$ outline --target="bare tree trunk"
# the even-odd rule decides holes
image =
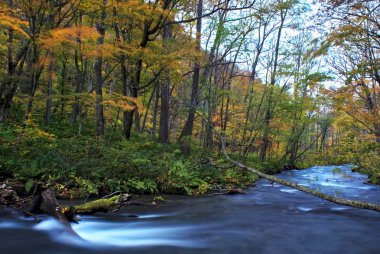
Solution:
[[[189,110],[186,122],[184,127],[181,133],[179,140],[181,144],[183,154],[187,155],[190,154],[190,145],[187,140],[182,140],[187,136],[191,138],[193,130],[194,123],[196,110],[198,105],[199,86],[200,78],[200,66],[199,61],[195,61],[192,83],[192,88],[190,102]],[[196,35],[196,50],[200,52],[201,46],[202,21],[203,5],[203,0],[198,0],[197,11]]]
[[[169,117],[170,95],[170,88],[171,84],[170,71],[170,67],[165,66],[164,73],[164,80],[161,86],[161,95],[160,114],[160,118],[159,135],[158,139],[160,143],[168,143],[169,139]],[[163,45],[167,53],[170,53],[169,44],[172,37],[172,25],[168,24],[163,27]]]
[[[140,58],[136,63],[135,68],[135,75],[131,82],[131,96],[134,98],[138,98],[138,94],[140,79],[142,70],[142,66],[143,62]],[[124,118],[123,122],[124,135],[125,139],[129,140],[131,137],[131,133],[133,125],[134,113],[135,115],[136,108],[133,109],[125,112],[124,113]]]
[[[213,93],[212,88],[212,77],[210,76],[208,83],[208,93],[207,97],[205,101],[207,102],[207,109],[208,113],[207,116],[207,120],[205,123],[205,139],[204,143],[205,147],[210,148],[214,147],[213,146],[213,130],[212,132],[213,124],[212,120],[213,112],[213,104],[212,97]]]
[[[19,78],[22,74],[24,66],[24,64],[26,60],[26,56],[28,49],[26,45],[20,55],[20,57],[18,61],[19,63],[18,69],[16,72],[16,62],[14,62],[12,68],[13,68],[12,72],[8,72],[8,74],[11,73],[10,78],[11,80],[4,85],[6,86],[10,86],[10,88],[6,91],[2,91],[6,94],[4,94],[4,99],[1,99],[1,95],[0,98],[0,122],[4,121],[7,117],[8,112],[11,107],[12,102],[15,94],[18,87],[18,83],[20,82]]]
[[[138,98],[138,94],[140,87],[140,82],[143,65],[143,61],[141,58],[136,61],[135,65],[134,74],[132,78],[131,77],[130,88],[131,96],[134,98]],[[152,24],[152,20],[145,20],[142,38],[140,44],[140,48],[144,49],[147,45],[149,40],[149,36],[156,33],[160,29],[160,25],[161,20],[154,28],[150,29],[150,27]],[[131,138],[131,133],[133,124],[133,120],[136,108],[129,111],[124,112],[123,123],[123,128],[124,136],[127,140]]]
[[[260,154],[260,161],[265,161],[266,159],[268,149],[270,145],[270,137],[269,139],[270,131],[270,125],[273,115],[273,96],[277,75],[278,63],[278,59],[281,37],[282,31],[287,13],[287,9],[283,10],[282,8],[280,11],[280,24],[278,30],[275,49],[274,55],[273,70],[271,74],[271,78],[270,83],[268,88],[269,92],[267,100],[267,107],[264,119],[264,131],[262,139],[262,144]]]
[[[144,132],[145,131],[146,123],[149,111],[150,106],[155,94],[156,94],[156,90],[158,85],[156,84],[158,83],[156,83],[153,88],[150,96],[148,102],[146,109],[146,111],[144,115],[141,131],[142,132]]]
[[[155,135],[157,127],[157,123],[158,109],[158,105],[160,97],[160,91],[159,87],[157,87],[155,95],[155,100],[153,106],[153,111],[152,124],[152,128],[150,132],[152,137]]]
[[[47,77],[47,83],[48,87],[47,88],[47,98],[46,105],[45,118],[45,122],[48,126],[50,124],[52,115],[52,98],[51,98],[53,94],[53,80],[54,64],[52,59],[49,59],[49,63]],[[52,53],[48,53],[48,58],[52,58],[53,57]]]
[[[84,89],[84,85],[83,87],[85,76],[87,63],[84,63],[83,58],[78,55],[79,53],[77,49],[75,52],[75,61],[76,76],[75,93],[77,94],[82,93]],[[81,112],[82,108],[82,104],[78,101],[79,95],[75,95],[74,98],[74,103],[71,114],[71,121],[72,123],[76,123]],[[80,60],[81,64],[79,62]]]
[[[79,98],[78,94],[84,91],[84,83],[86,72],[87,67],[87,63],[85,62],[84,61],[81,50],[81,45],[80,38],[78,38],[78,42],[77,47],[74,54],[74,64],[76,73],[76,77],[75,88],[74,90],[76,94],[74,97],[74,102],[71,114],[71,121],[72,123],[76,123],[79,115],[80,115],[82,106],[80,102],[79,103]],[[80,13],[78,18],[79,20],[79,25],[82,25],[82,13]]]
[[[21,124],[22,126],[26,126],[27,121],[32,110],[35,93],[37,89],[40,76],[43,70],[43,66],[41,67],[36,67],[36,62],[37,64],[39,56],[39,52],[37,46],[38,45],[33,45],[33,47],[31,51],[31,58],[29,63],[30,77],[29,97],[28,99],[27,108],[22,119],[22,123]]]
[[[140,114],[136,108],[135,114],[135,118],[134,120],[135,124],[135,128],[137,132],[141,132],[140,120],[141,118]]]
[[[98,53],[101,55],[97,56],[94,68],[95,70],[95,75],[96,83],[95,81],[96,102],[95,106],[96,124],[96,132],[97,136],[102,136],[104,133],[104,129],[105,125],[103,107],[103,92],[102,94],[103,82],[102,72],[103,58],[101,48]],[[105,33],[106,26],[105,28],[106,11],[105,9],[107,4],[107,0],[103,0],[103,3],[101,15],[100,22],[96,24],[96,28],[99,34],[97,42],[97,46],[99,47],[103,46]]]
[[[250,118],[251,112],[253,105],[253,99],[254,85],[257,73],[257,68],[259,61],[260,57],[264,44],[266,38],[265,29],[264,30],[264,34],[261,42],[257,45],[256,49],[256,53],[254,61],[253,61],[251,73],[249,79],[248,89],[246,97],[248,98],[248,102],[246,115],[244,125],[242,138],[241,142],[243,145],[243,149],[246,142],[245,140],[246,138],[246,133],[248,129],[248,123]],[[262,38],[260,37],[259,37],[259,41]],[[261,35],[261,33],[258,34]]]

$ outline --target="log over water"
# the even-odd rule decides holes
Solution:
[[[45,188],[39,185],[36,189],[33,200],[29,209],[27,213],[32,214],[42,212],[52,216],[71,228],[70,226],[70,222],[76,222],[75,215],[86,214],[91,214],[99,212],[104,212],[113,211],[118,209],[127,203],[130,199],[132,195],[121,193],[116,193],[103,198],[92,201],[86,203],[81,205],[71,206],[61,206],[57,200],[53,191],[49,187]]]
[[[229,161],[234,165],[244,170],[246,170],[256,174],[261,177],[269,180],[298,190],[321,198],[328,201],[338,204],[354,207],[356,208],[372,210],[380,213],[380,205],[367,202],[350,200],[346,199],[339,198],[305,187],[292,182],[287,181],[272,175],[265,174],[258,170],[243,164],[230,158],[226,151],[225,147],[225,143],[223,138],[219,132],[214,129],[214,131],[220,139],[221,143],[222,152],[228,161]]]

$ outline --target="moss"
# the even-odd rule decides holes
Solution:
[[[119,207],[121,202],[125,201],[131,197],[128,195],[118,195],[108,198],[100,199],[89,202],[82,205],[73,206],[71,209],[77,214],[90,214],[96,212],[107,212],[118,208]]]

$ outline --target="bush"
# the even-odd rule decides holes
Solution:
[[[103,138],[95,138],[90,135],[75,135],[75,127],[63,124],[58,128],[43,128],[33,125],[22,128],[18,126],[0,125],[0,170],[2,177],[9,177],[24,178],[26,183],[29,179],[50,181],[55,183],[55,188],[60,197],[71,198],[84,197],[90,195],[99,195],[116,191],[124,191],[142,194],[162,192],[195,195],[203,194],[211,190],[233,185],[240,186],[246,186],[254,180],[252,176],[237,169],[221,170],[216,168],[205,162],[205,158],[211,157],[220,163],[225,163],[216,153],[193,146],[192,153],[188,158],[183,156],[179,146],[175,144],[164,145],[145,135],[135,135],[129,142],[119,138],[114,139],[107,135]]]

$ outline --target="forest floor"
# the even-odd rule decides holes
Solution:
[[[127,141],[122,138],[119,131],[108,129],[103,138],[95,138],[91,132],[92,126],[83,125],[79,128],[69,124],[59,123],[48,127],[36,124],[30,124],[25,127],[9,124],[0,124],[0,185],[5,184],[14,188],[21,197],[31,195],[37,182],[42,182],[50,185],[58,198],[71,200],[103,196],[118,191],[135,194],[172,194],[203,195],[209,193],[236,193],[252,185],[259,178],[256,174],[245,171],[233,166],[218,150],[206,150],[194,141],[191,147],[191,155],[185,157],[176,141],[169,144],[159,144],[156,139],[144,134],[137,134]],[[250,157],[244,163],[268,174],[276,174],[282,169],[281,164],[274,160],[261,163]],[[232,153],[232,157],[236,160],[241,161],[238,155]]]
[[[190,156],[183,156],[178,144],[160,144],[151,137],[141,134],[134,136],[127,142],[111,131],[102,138],[96,138],[92,135],[77,135],[70,126],[59,125],[48,128],[41,128],[36,125],[23,128],[18,125],[0,125],[0,181],[14,187],[21,196],[31,194],[36,181],[50,184],[58,198],[73,199],[101,196],[117,191],[138,194],[155,194],[162,193],[196,195],[202,195],[213,191],[234,192],[249,186],[258,179],[257,175],[242,171],[232,166],[223,158],[219,152],[201,149],[197,143],[192,146]]]

